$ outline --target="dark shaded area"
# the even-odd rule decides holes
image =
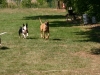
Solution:
[[[0,47],[0,50],[5,50],[9,49],[9,48],[5,46],[1,46],[3,47]]]
[[[100,48],[93,48],[92,50],[91,48],[91,53],[97,55],[99,55],[100,53]]]
[[[79,32],[74,33],[77,35],[84,35],[86,36],[82,38],[89,38],[85,40],[80,40],[78,41],[85,42],[89,42],[87,41],[96,42],[100,43],[100,26],[91,27],[93,26],[90,27],[92,28],[87,28],[87,31]]]
[[[50,22],[50,27],[68,27],[75,26],[79,26],[80,24],[81,23],[77,23],[74,21],[54,21]]]
[[[31,37],[27,37],[26,39],[39,39],[37,38],[33,37],[35,38]]]
[[[76,32],[74,33],[77,35],[81,35],[82,39],[83,40],[77,39],[78,42],[95,42],[100,43],[100,26],[98,26],[92,27],[92,25],[89,29],[87,26],[86,30],[87,29],[86,31]],[[96,55],[100,55],[100,48],[92,48],[90,51],[90,53]],[[85,39],[85,40],[84,41],[84,39]]]
[[[22,18],[25,20],[39,20],[39,17],[44,23],[44,21],[48,21],[50,19],[55,19],[53,21],[49,21],[50,23],[50,27],[67,27],[71,26],[80,25],[80,20],[71,21],[67,21],[66,18],[66,16],[64,15],[39,15],[35,16],[27,16]],[[64,21],[58,20],[56,19],[64,19]]]
[[[91,30],[86,33],[89,33],[89,36],[88,36],[90,39],[90,41],[96,42],[100,43],[100,26],[96,26],[96,27],[91,28]]]
[[[63,39],[56,38],[51,40],[60,41]]]
[[[62,19],[67,18],[63,15],[39,15],[35,16],[27,16],[22,18],[25,20],[35,20],[39,19],[39,17],[42,19],[47,19],[45,20],[52,19]]]

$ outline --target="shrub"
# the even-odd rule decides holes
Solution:
[[[2,8],[7,7],[7,3],[6,0],[0,0],[0,7]]]
[[[22,3],[22,7],[32,8],[31,7],[31,0],[23,0]]]

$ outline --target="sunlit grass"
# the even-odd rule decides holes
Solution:
[[[64,10],[48,9],[0,9],[0,33],[4,32],[8,32],[7,33],[1,36],[2,41],[2,45],[0,51],[0,75],[92,75],[98,73],[100,68],[99,63],[95,63],[98,62],[100,62],[99,59],[100,58],[99,56],[91,55],[91,53],[90,52],[93,47],[98,47],[100,46],[99,43],[97,43],[90,41],[85,41],[83,40],[88,40],[90,38],[86,36],[88,35],[82,35],[79,33],[84,32],[82,27],[78,26],[75,23],[74,25],[66,22],[66,20],[64,16],[66,13],[66,11]],[[50,22],[50,38],[49,40],[45,40],[40,38],[40,31],[39,29],[40,23],[38,19],[39,15],[40,16],[43,22],[47,20]],[[20,26],[22,26],[23,23],[28,23],[29,25],[29,37],[26,39],[20,39],[18,35],[18,30]],[[93,73],[90,72],[93,71]],[[96,56],[96,60],[95,58]]]

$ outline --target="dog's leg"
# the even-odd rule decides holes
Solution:
[[[19,33],[19,38],[21,38],[21,33]]]
[[[48,32],[47,38],[49,39],[50,34]]]
[[[45,33],[42,29],[41,32],[41,38],[45,38]]]
[[[46,39],[49,39],[49,35],[51,34],[47,33],[46,34]]]
[[[43,30],[43,37],[45,40],[45,32]]]
[[[47,39],[47,32],[45,32],[45,39]]]
[[[25,35],[29,36],[28,31],[28,27],[26,30],[27,34]]]
[[[28,33],[25,35],[28,36]]]
[[[26,38],[26,35],[23,33],[22,32],[23,38]]]
[[[42,30],[40,34],[41,38],[43,38],[43,34]]]
[[[41,38],[43,38],[42,32],[41,34]]]

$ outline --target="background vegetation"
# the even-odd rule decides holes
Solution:
[[[65,2],[67,6],[66,9],[69,7],[72,7],[75,12],[79,14],[84,14],[85,13],[89,15],[90,17],[95,16],[96,16],[97,19],[100,20],[100,10],[99,12],[100,8],[100,1],[91,0],[93,1],[89,0],[64,0],[64,2]]]
[[[4,8],[7,7],[7,3],[6,0],[0,0],[0,8]]]
[[[0,0],[0,7],[3,8],[7,7],[10,8],[8,7],[12,8],[16,8],[14,7],[19,8],[19,7],[30,8],[45,8],[49,7],[50,8],[56,8],[57,6],[57,1],[55,0],[36,0],[36,2],[30,2],[33,0],[21,0],[23,1],[19,0],[12,0],[12,3],[7,3],[7,0]],[[10,2],[11,2],[11,1],[10,0]],[[14,2],[14,3],[13,4],[13,2]],[[10,5],[10,6],[9,7],[9,5]]]
[[[82,16],[84,14],[88,14],[89,18],[93,17],[94,15],[96,17],[97,21],[100,21],[100,10],[99,12],[100,8],[100,1],[91,0],[93,1],[89,0],[37,0],[37,2],[32,2],[34,3],[30,2],[33,0],[22,0],[22,3],[21,0],[13,0],[15,3],[8,4],[6,0],[0,0],[0,7],[3,8],[7,7],[14,8],[20,8],[18,7],[23,8],[62,8],[64,2],[66,9],[67,11],[68,9],[68,7],[72,7],[75,13],[77,13],[77,14]]]

